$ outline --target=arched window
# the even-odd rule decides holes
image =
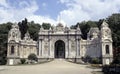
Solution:
[[[106,54],[109,54],[109,45],[106,45],[105,49],[106,47]]]
[[[14,54],[14,46],[11,46],[11,54]]]

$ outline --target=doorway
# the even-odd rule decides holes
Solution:
[[[65,58],[65,43],[61,40],[59,40],[55,42],[55,58]]]

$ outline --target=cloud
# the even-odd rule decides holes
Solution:
[[[0,5],[5,6],[3,7],[8,7],[8,5],[6,1],[7,0],[0,0]]]
[[[56,19],[51,18],[55,15],[50,14],[52,15],[46,16],[47,14],[45,16],[41,15],[38,13],[36,15],[36,12],[41,10],[40,6],[37,0],[15,0],[12,2],[8,0],[0,0],[0,23],[11,22],[18,22],[25,18],[28,18],[28,21],[35,21],[36,23],[40,23],[40,24],[44,22],[54,24],[56,25],[56,23],[61,22],[64,24],[62,25],[69,25],[67,26],[74,25],[78,22],[90,20],[98,20],[102,18],[105,18],[109,16],[114,13],[119,13],[120,9],[120,0],[113,0],[115,1],[111,0],[59,0],[59,3],[58,1],[56,2],[61,4],[62,5],[67,7],[62,8],[59,13],[56,17],[58,18]],[[47,11],[47,8],[49,4],[47,2],[43,2],[42,4],[42,8],[45,8]],[[50,8],[49,10],[48,8],[48,13],[51,10]],[[54,9],[52,9],[52,10],[56,10]],[[57,6],[56,7],[57,9]]]
[[[45,7],[48,5],[46,3],[42,3],[42,6]]]
[[[13,5],[12,6],[9,2],[8,4],[6,0],[3,1],[6,2],[2,4],[1,2],[0,6],[1,4],[0,10],[0,14],[1,12],[0,17],[0,23],[9,22],[9,21],[12,22],[21,21],[21,19],[22,19],[33,14],[34,14],[34,13],[38,8],[35,2],[33,1],[29,2],[31,3],[29,5],[28,3],[24,1],[20,1],[17,7]],[[4,7],[7,6],[9,7]]]
[[[52,25],[56,25],[56,21],[52,19],[48,16],[44,16],[36,15],[32,15],[27,17],[29,21],[35,21],[33,22],[41,24],[44,23],[51,23]]]
[[[61,3],[66,5],[67,9],[62,10],[59,14],[61,17],[61,19],[69,25],[73,25],[77,23],[78,22],[80,22],[86,20],[86,21],[89,20],[97,20],[108,17],[109,16],[114,13],[118,13],[120,10],[120,0],[113,0],[115,1],[111,0],[60,0]]]
[[[18,22],[24,19],[25,18],[27,18],[29,22],[30,21],[35,21],[36,23],[40,23],[40,24],[44,22],[55,24],[55,20],[54,20],[48,16],[37,15],[36,16],[35,11],[36,13],[39,8],[38,4],[37,4],[36,0],[28,0],[30,1],[23,0],[17,1],[19,0],[15,1],[15,3],[8,2],[7,0],[3,0],[1,1],[0,2],[0,23],[13,22]]]

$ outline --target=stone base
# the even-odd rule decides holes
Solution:
[[[111,62],[112,64],[113,58],[111,57],[103,57],[102,60],[102,64],[105,65],[110,65]]]
[[[9,58],[7,60],[7,65],[16,65],[21,63],[21,61],[19,61],[23,58]],[[38,63],[48,62],[54,60],[54,58],[38,58]],[[26,64],[28,61],[28,59],[26,58],[23,59],[26,59]]]
[[[38,63],[51,61],[55,59],[53,58],[38,58]]]
[[[80,59],[82,58],[67,58],[66,60],[70,62],[76,63],[80,63],[83,64],[84,62]]]
[[[7,61],[7,65],[16,65],[20,63],[20,59],[18,58],[8,58]]]

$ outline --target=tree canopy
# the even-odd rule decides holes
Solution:
[[[8,34],[7,36],[9,30],[11,29],[11,25],[14,23],[8,22],[6,23],[0,24],[0,66],[2,64],[6,64],[7,58],[6,60],[7,52],[7,40],[8,36],[7,38]]]
[[[83,35],[82,34],[82,38],[87,39],[87,34],[89,31],[91,27],[97,27],[97,25],[95,21],[86,21],[88,22],[84,21],[82,22],[79,23],[79,21],[76,25],[72,25],[71,28],[75,28],[79,25],[80,28]]]

